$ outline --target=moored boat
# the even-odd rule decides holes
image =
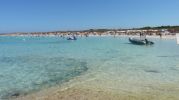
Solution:
[[[141,45],[153,45],[155,43],[151,41],[149,41],[146,39],[141,39],[133,38],[129,38],[129,40],[132,44]]]
[[[76,40],[78,39],[74,36],[72,37],[68,37],[67,40]]]

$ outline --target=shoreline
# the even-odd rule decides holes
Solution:
[[[12,98],[12,100],[178,100],[179,98],[179,97],[177,94],[179,93],[178,89],[172,90],[173,91],[169,92],[172,87],[172,89],[177,88],[174,86],[169,86],[165,85],[158,87],[159,86],[153,87],[151,87],[151,88],[147,90],[143,89],[140,89],[136,91],[130,91],[120,90],[116,91],[106,87],[102,88],[102,87],[89,86],[89,87],[82,84],[77,84],[72,86],[68,86],[67,84],[61,87],[52,87],[48,89],[45,89],[41,91],[24,96],[19,97],[15,98]],[[158,88],[155,90],[153,90],[153,88]]]
[[[136,83],[136,87],[133,83],[129,83],[121,82],[119,83],[114,80],[110,80],[106,81],[102,79],[97,74],[97,77],[94,73],[88,72],[82,75],[75,77],[67,82],[66,82],[61,85],[53,86],[49,88],[46,88],[42,90],[22,96],[9,98],[15,100],[179,100],[179,96],[177,95],[179,92],[179,88],[178,84],[169,83],[161,84],[150,84],[152,83],[141,85],[137,85]],[[119,87],[115,88],[116,85],[120,86]]]
[[[63,37],[62,37],[58,35],[44,35],[40,36],[32,35],[0,35],[0,37],[56,37],[65,38],[70,36],[72,35],[66,35]],[[90,35],[87,37],[85,35],[77,35],[77,37],[86,37],[86,38],[90,37],[115,37],[113,38],[122,37],[127,37],[125,38],[130,37],[134,37],[138,38],[141,36],[135,35]],[[150,38],[153,39],[151,38],[158,39],[172,39],[176,40],[176,35],[165,35],[161,37],[157,35],[146,35],[146,38]]]

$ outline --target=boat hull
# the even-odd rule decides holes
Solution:
[[[77,40],[77,38],[75,37],[71,37],[67,38],[67,40]]]
[[[141,45],[153,45],[154,43],[154,42],[146,40],[142,40],[133,38],[129,38],[129,40],[132,44]]]

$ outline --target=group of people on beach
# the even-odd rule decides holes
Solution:
[[[146,34],[144,33],[140,33],[140,39],[146,39]],[[160,32],[159,34],[160,38],[162,38],[162,34]]]

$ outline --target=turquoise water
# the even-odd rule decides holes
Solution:
[[[121,81],[139,86],[148,86],[154,84],[179,84],[179,45],[176,44],[176,40],[170,40],[150,39],[156,43],[152,46],[143,46],[133,45],[128,42],[128,38],[120,37],[87,37],[89,38],[82,37],[75,41],[68,41],[65,39],[58,37],[0,37],[0,98],[6,98],[15,95],[25,95],[34,91],[38,91],[42,89],[61,84],[70,80],[77,76],[93,73],[97,73],[104,81],[113,80],[117,82],[121,82]]]

